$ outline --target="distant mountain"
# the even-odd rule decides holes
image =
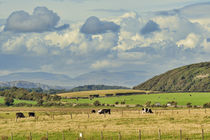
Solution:
[[[0,77],[0,81],[6,82],[17,81],[27,81],[35,83],[39,83],[47,85],[66,86],[69,86],[69,88],[73,88],[70,86],[65,84],[67,83],[72,79],[66,75],[59,74],[55,74],[43,72],[21,72],[19,73],[12,73],[7,75],[1,76]]]
[[[128,89],[130,88],[119,86],[114,86],[100,85],[86,85],[82,86],[79,86],[74,88],[70,90],[70,92],[83,91],[98,90],[103,90],[118,89]]]
[[[137,83],[145,81],[148,77],[148,75],[146,72],[142,71],[129,71],[117,72],[99,71],[92,71],[94,72],[87,73],[79,76],[75,78],[74,77],[74,82],[75,81],[79,82],[76,84],[81,85],[118,85],[122,86],[131,87]]]
[[[27,89],[40,88],[44,90],[57,89],[62,89],[62,87],[56,86],[51,86],[43,84],[38,83],[34,83],[25,81],[13,81],[11,82],[0,82],[0,87],[14,87],[23,88]]]
[[[65,88],[70,89],[74,87],[85,85],[107,85],[116,86],[114,85],[122,86],[131,87],[137,84],[138,83],[142,82],[149,78],[149,76],[146,72],[142,71],[130,71],[118,72],[98,71],[94,71],[92,72],[83,74],[74,78],[72,78],[66,75],[61,74],[57,74],[42,72],[28,72],[14,73],[2,76],[0,76],[0,81],[6,82],[7,81],[29,81],[35,83],[39,83],[47,85],[53,85],[60,86]]]
[[[204,63],[193,64],[174,69],[163,74],[156,76],[153,78],[133,88],[136,89],[147,90],[162,91],[167,92],[190,91],[194,92],[199,91],[210,91],[210,62],[202,62]]]

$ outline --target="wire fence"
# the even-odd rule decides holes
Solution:
[[[3,140],[206,140],[210,139],[210,132],[206,131],[203,129],[199,132],[193,134],[189,134],[181,129],[178,131],[173,132],[175,133],[169,133],[160,129],[157,130],[157,132],[147,132],[140,129],[141,130],[136,131],[136,133],[126,134],[124,134],[120,132],[102,132],[104,131],[91,133],[83,132],[64,131],[62,132],[38,133],[28,132],[16,133],[12,133],[9,135],[1,135],[0,139]]]

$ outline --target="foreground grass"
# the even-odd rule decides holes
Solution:
[[[139,132],[139,128],[142,133],[142,139],[149,140],[154,140],[159,138],[158,133],[160,128],[161,134],[161,138],[165,140],[172,140],[179,139],[180,135],[180,128],[182,131],[182,139],[202,139],[201,131],[203,128],[205,135],[205,139],[210,139],[210,109],[192,109],[189,111],[188,109],[176,110],[154,110],[155,113],[151,114],[141,114],[139,109],[133,110],[128,110],[112,109],[112,115],[87,114],[92,110],[89,108],[64,108],[66,109],[58,108],[9,108],[9,112],[7,108],[2,108],[0,111],[0,136],[6,136],[11,137],[11,132],[13,135],[13,139],[16,140],[28,139],[30,132],[34,140],[39,140],[43,137],[47,135],[50,140],[60,140],[63,136],[67,139],[78,139],[79,133],[83,133],[85,139],[90,140],[100,140],[102,135],[104,139],[108,139],[119,140],[119,136],[123,140],[138,140]],[[15,122],[15,113],[18,109],[20,111],[22,110],[27,117],[27,111],[35,111],[37,115],[37,118],[27,118],[19,119]]]
[[[92,103],[97,100],[101,102],[101,103],[110,104],[115,104],[115,102],[119,102],[125,101],[125,104],[129,104],[134,105],[139,104],[144,105],[147,101],[151,101],[153,103],[151,104],[158,103],[165,104],[172,101],[176,101],[178,104],[179,105],[185,105],[190,102],[193,105],[198,105],[202,106],[205,102],[206,103],[210,102],[210,93],[206,93],[203,92],[199,93],[169,93],[153,94],[139,95],[123,96],[113,97],[97,98],[91,99],[93,100],[87,99],[78,99],[80,100],[72,99],[64,99],[61,101],[72,103]]]

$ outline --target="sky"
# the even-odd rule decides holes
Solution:
[[[73,77],[93,71],[108,71],[112,72],[133,71],[145,71],[153,75],[158,74],[177,67],[189,64],[201,62],[210,61],[210,0],[193,0],[29,0],[0,0],[0,75],[18,72],[45,72],[63,74]]]

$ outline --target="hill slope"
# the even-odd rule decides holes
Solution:
[[[161,91],[168,92],[187,91],[210,91],[210,62],[202,62],[204,63],[193,64],[174,69],[163,74],[156,76],[149,80],[133,88],[136,89],[146,90]]]
[[[71,92],[84,91],[99,90],[107,90],[110,89],[108,90],[115,89],[128,89],[130,88],[119,86],[115,86],[101,85],[86,85],[82,86],[79,86],[74,88],[69,91]]]

